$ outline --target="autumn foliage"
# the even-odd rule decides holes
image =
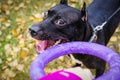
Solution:
[[[31,63],[37,55],[36,53],[35,46],[35,45],[38,41],[32,38],[31,37],[28,30],[29,26],[33,24],[34,23],[42,21],[43,16],[45,11],[56,4],[60,0],[0,0],[0,80],[29,80],[29,68]],[[65,57],[67,58],[61,57],[56,60],[52,62],[46,67],[45,71],[48,73],[57,69],[61,69],[70,67],[74,63],[70,61],[68,56]],[[120,27],[119,27],[114,35],[111,39],[110,43],[107,45],[111,48],[117,52],[120,53]],[[72,7],[81,8],[81,4],[82,4],[84,0],[71,0],[69,1]],[[86,0],[87,4],[89,4],[91,0]]]

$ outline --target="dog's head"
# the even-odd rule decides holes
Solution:
[[[89,31],[90,31],[88,26],[89,26],[88,22],[87,21],[87,16],[86,5],[84,2],[83,7],[81,10],[76,9],[72,7],[68,6],[68,1],[66,0],[61,0],[59,4],[53,7],[49,10],[46,12],[45,13],[43,21],[32,25],[29,29],[32,37],[41,41],[38,48],[41,49],[41,45],[43,50],[44,47],[44,49],[51,46],[52,45],[66,42],[71,41],[87,41],[89,37],[90,33]]]

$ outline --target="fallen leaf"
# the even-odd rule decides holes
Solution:
[[[113,37],[109,40],[113,42],[117,41],[117,37],[115,36],[111,36]]]
[[[0,37],[2,35],[2,31],[0,31]]]
[[[6,39],[8,39],[8,40],[12,38],[12,35],[8,35],[7,34]]]
[[[10,54],[10,53],[12,50],[10,44],[6,44],[4,48],[6,55]]]
[[[2,59],[0,57],[0,65],[2,63]]]
[[[1,10],[5,12],[11,8],[6,4],[2,4],[1,6]]]
[[[60,61],[64,61],[64,56],[62,56],[58,58]]]
[[[21,56],[23,59],[27,57],[28,53],[26,52],[22,52]]]
[[[12,61],[12,59],[13,58],[9,57],[8,56],[7,61],[11,62],[9,61]]]
[[[30,15],[29,20],[34,20],[34,18],[35,17],[31,16]]]
[[[16,67],[18,65],[18,61],[16,60],[13,61],[8,63],[9,66],[12,67]]]
[[[13,51],[17,53],[20,52],[20,48],[15,46],[13,47]]]
[[[12,34],[13,36],[17,36],[18,34],[19,33],[15,30],[12,30]]]
[[[9,69],[5,69],[2,75],[2,77],[15,77],[16,74],[11,70]]]
[[[18,63],[17,68],[19,71],[23,71],[24,69],[24,65],[23,64],[19,64]]]
[[[8,19],[7,21],[7,18],[4,17],[0,19],[0,22],[3,24],[7,23]]]
[[[26,22],[25,19],[21,18],[17,18],[16,20],[17,24],[21,24],[20,25],[25,23]]]
[[[25,6],[25,4],[24,3],[20,3],[19,7],[22,8],[26,7]]]
[[[19,10],[19,7],[18,6],[13,8],[15,9],[13,10],[17,10],[15,11]]]
[[[7,4],[8,3],[10,5],[14,2],[12,0],[8,0]]]
[[[7,27],[9,27],[11,25],[10,22],[6,22],[5,25]]]

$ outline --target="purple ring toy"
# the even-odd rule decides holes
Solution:
[[[31,80],[37,80],[42,77],[46,75],[44,71],[44,67],[51,61],[61,56],[63,56],[69,54],[79,53],[82,54],[86,53],[92,55],[97,56],[109,63],[110,68],[106,73],[99,77],[94,80],[120,80],[120,57],[117,53],[110,49],[104,46],[98,44],[85,42],[69,42],[71,43],[66,43],[55,46],[48,49],[41,54],[37,56],[33,62],[32,63],[30,67],[30,74]]]

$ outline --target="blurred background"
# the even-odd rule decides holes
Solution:
[[[35,46],[35,45],[38,41],[32,38],[31,37],[28,30],[29,26],[33,24],[34,23],[42,21],[43,16],[45,11],[46,11],[51,7],[59,3],[59,0],[0,0],[0,80],[30,80],[29,75],[29,68],[31,63],[37,55],[36,53]],[[45,69],[46,72],[49,73],[57,69],[62,69],[71,67],[74,63],[72,62],[68,56],[64,56],[66,57],[61,57],[49,63]],[[117,52],[120,53],[120,25],[111,39],[108,45],[108,46]],[[89,3],[93,0],[69,0],[69,4],[74,7],[78,9],[80,9],[81,8],[84,1],[89,5]]]

